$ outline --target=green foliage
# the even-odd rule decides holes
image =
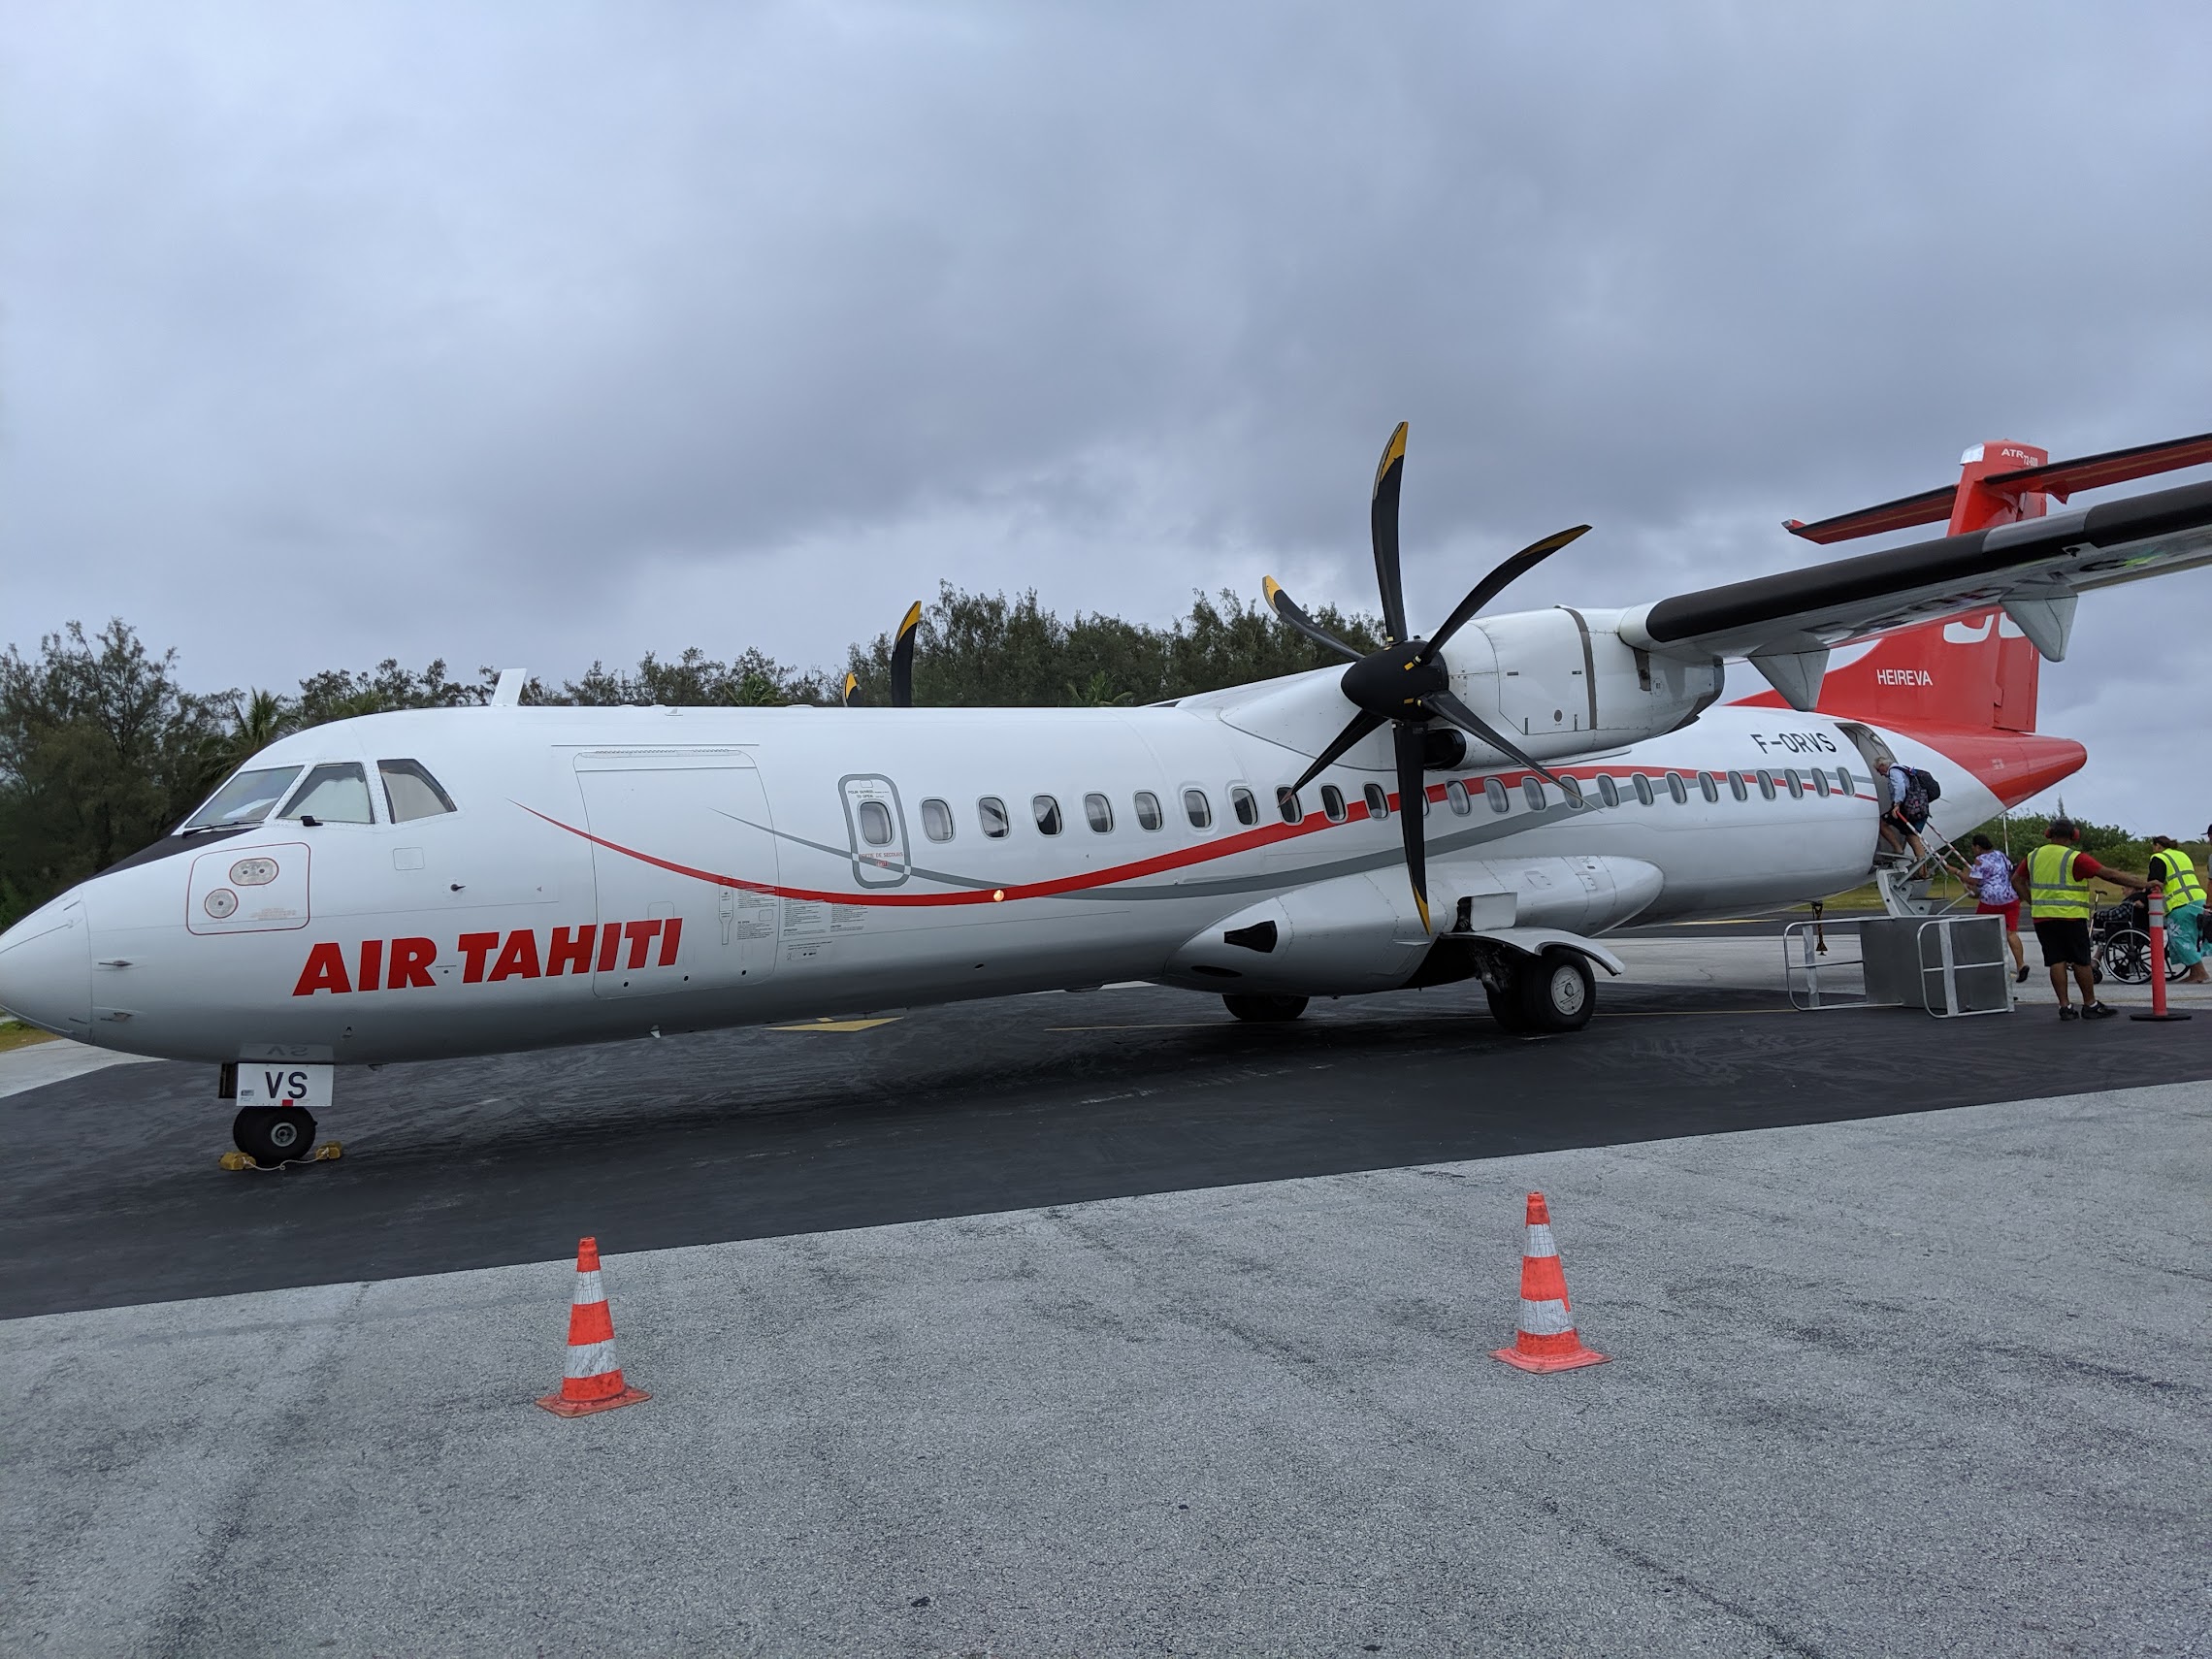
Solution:
[[[947,584],[924,612],[916,642],[914,684],[916,703],[933,706],[1107,706],[1151,703],[1325,667],[1342,661],[1282,626],[1265,607],[1224,591],[1218,599],[1197,593],[1189,615],[1162,629],[1093,613],[1065,620],[1042,607],[1033,589],[1016,598],[958,591]],[[856,701],[889,703],[891,634],[852,648],[848,666],[859,681]],[[1315,619],[1360,650],[1380,646],[1379,623],[1322,607]]]
[[[526,694],[526,701],[583,705],[753,706],[834,703],[837,697],[819,672],[800,673],[752,647],[726,663],[706,658],[701,650],[693,646],[672,662],[664,662],[648,651],[634,674],[608,669],[597,660],[580,680],[567,682],[561,695],[551,695],[533,684],[534,695]]]
[[[0,922],[10,920],[151,840],[195,804],[227,764],[220,699],[199,698],[180,689],[174,678],[175,651],[152,657],[128,625],[115,618],[95,636],[74,622],[60,634],[45,635],[35,658],[10,646],[0,657]]]
[[[2145,875],[2152,852],[2147,835],[2139,835],[2122,828],[2075,819],[2080,834],[2079,846],[2103,865],[2136,875]],[[2000,848],[2008,848],[2016,862],[2043,840],[2045,828],[2062,811],[2056,807],[2046,811],[2005,814],[1977,827],[1978,832],[1987,833]],[[2180,843],[2200,873],[2207,868],[2207,843],[2200,840]],[[1961,836],[1956,844],[1964,851],[1969,847],[1970,836]]]

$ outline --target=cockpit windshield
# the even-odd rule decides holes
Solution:
[[[316,764],[285,806],[281,814],[284,819],[345,824],[369,824],[374,822],[365,768],[357,762],[339,762]]]
[[[302,769],[298,765],[243,770],[233,775],[182,828],[186,830],[244,827],[257,824],[267,817]]]

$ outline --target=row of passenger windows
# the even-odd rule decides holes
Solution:
[[[1853,780],[1847,769],[1800,771],[1789,767],[1778,774],[1766,770],[1694,773],[1694,786],[1708,802],[1719,802],[1723,784],[1737,801],[1747,800],[1753,789],[1770,801],[1785,792],[1793,798],[1853,794]],[[1693,781],[1672,770],[1658,777],[1636,772],[1623,780],[1602,774],[1595,782],[1594,800],[1578,779],[1561,776],[1562,795],[1569,807],[1618,806],[1628,799],[1651,806],[1662,793],[1675,803],[1688,803]],[[862,839],[870,846],[890,846],[895,836],[890,809],[880,800],[865,800],[856,808]],[[958,833],[954,808],[943,798],[929,797],[919,803],[924,832],[931,842],[952,842]],[[1003,798],[986,796],[977,801],[978,827],[987,838],[1005,838],[1011,831],[1012,816]],[[1057,797],[1039,794],[1030,798],[1031,820],[1040,834],[1057,836],[1065,825]],[[1093,833],[1110,833],[1117,824],[1114,803],[1102,793],[1083,796],[1083,817]],[[1211,801],[1205,790],[1193,787],[1182,791],[1182,807],[1190,829],[1204,830],[1215,823]],[[1161,830],[1166,823],[1160,797],[1142,790],[1130,797],[1135,822],[1145,831]],[[1258,804],[1251,789],[1233,785],[1228,792],[1235,822],[1249,829],[1259,822]],[[1320,811],[1333,824],[1350,817],[1349,799],[1336,784],[1322,784],[1318,792]],[[1495,814],[1512,810],[1512,797],[1502,781],[1493,776],[1484,780],[1480,793]],[[1446,786],[1446,799],[1452,812],[1463,817],[1474,811],[1474,794],[1456,778]],[[1388,796],[1380,783],[1368,783],[1359,794],[1371,819],[1388,817]],[[1295,825],[1305,818],[1304,802],[1287,789],[1277,790],[1282,821]],[[1530,809],[1543,810],[1548,802],[1543,782],[1529,775],[1520,790]]]

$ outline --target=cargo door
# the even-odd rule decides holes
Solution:
[[[765,793],[751,759],[738,751],[607,751],[581,753],[574,762],[592,837],[598,922],[588,957],[596,995],[616,997],[721,988],[740,993],[766,981],[774,968],[778,922],[775,849]],[[579,960],[580,942],[556,939],[553,949]]]

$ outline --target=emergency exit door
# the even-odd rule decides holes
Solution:
[[[587,949],[595,994],[613,998],[716,988],[740,992],[765,982],[775,966],[778,921],[776,854],[764,790],[749,758],[737,751],[605,752],[581,753],[574,762],[591,834],[597,904],[596,931]],[[563,941],[572,962],[584,947],[572,938]]]

